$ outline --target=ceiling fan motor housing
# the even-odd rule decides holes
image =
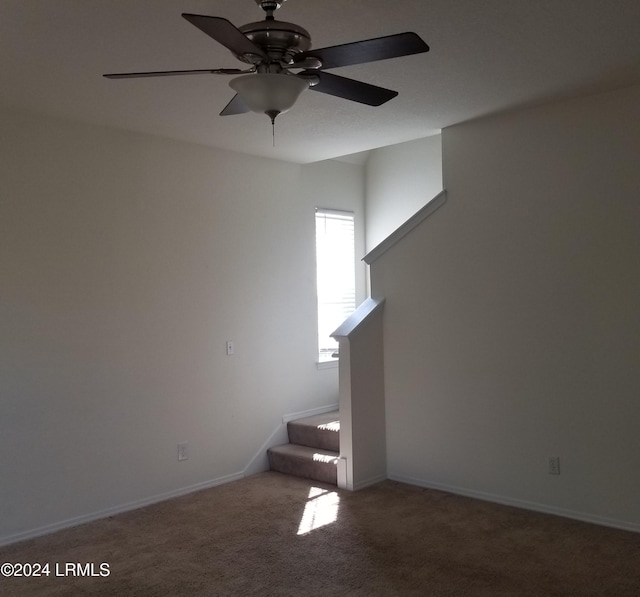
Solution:
[[[264,50],[272,61],[284,64],[290,64],[296,54],[308,50],[311,46],[311,38],[309,33],[299,25],[270,19],[251,23],[239,27],[240,31],[255,44]],[[236,55],[237,58],[245,62],[255,63],[251,56]]]

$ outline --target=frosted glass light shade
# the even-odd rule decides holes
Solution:
[[[304,90],[308,88],[308,82],[294,75],[267,73],[261,73],[241,76],[231,80],[229,84],[238,94],[240,98],[251,111],[262,113],[282,113],[290,109]]]

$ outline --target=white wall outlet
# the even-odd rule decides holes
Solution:
[[[548,473],[554,475],[559,475],[560,473],[560,461],[559,457],[549,457],[548,462]]]
[[[186,460],[189,458],[188,447],[188,442],[182,442],[177,445],[178,461],[181,461]]]
[[[227,356],[229,356],[233,355],[235,350],[234,343],[233,341],[227,341],[226,344],[226,352]]]

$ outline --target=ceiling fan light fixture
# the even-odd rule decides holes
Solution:
[[[237,27],[225,18],[187,13],[182,13],[182,17],[228,50],[239,60],[251,66],[248,70],[222,68],[104,74],[108,78],[160,77],[197,74],[238,75],[257,73],[234,78],[229,85],[237,92],[219,115],[226,116],[252,111],[266,114],[273,124],[278,115],[289,110],[304,90],[310,88],[317,92],[371,106],[380,106],[398,95],[396,91],[326,72],[330,69],[413,55],[429,51],[429,46],[414,32],[400,33],[311,50],[311,35],[302,27],[293,23],[275,20],[273,14],[286,0],[254,0],[266,13],[265,19]],[[290,69],[301,69],[295,75]]]
[[[280,114],[289,110],[295,103],[303,91],[309,87],[309,82],[302,78],[292,75],[277,73],[260,73],[236,77],[229,82],[230,87],[235,90],[242,101],[251,111],[268,115],[273,119],[272,114]]]

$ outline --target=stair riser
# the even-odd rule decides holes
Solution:
[[[337,484],[337,468],[335,463],[318,462],[295,458],[284,454],[275,453],[270,451],[268,455],[271,469],[280,472],[335,485]]]
[[[334,431],[325,430],[303,425],[296,424],[295,421],[290,421],[287,426],[289,439],[290,443],[312,447],[314,448],[339,452],[339,433]]]

